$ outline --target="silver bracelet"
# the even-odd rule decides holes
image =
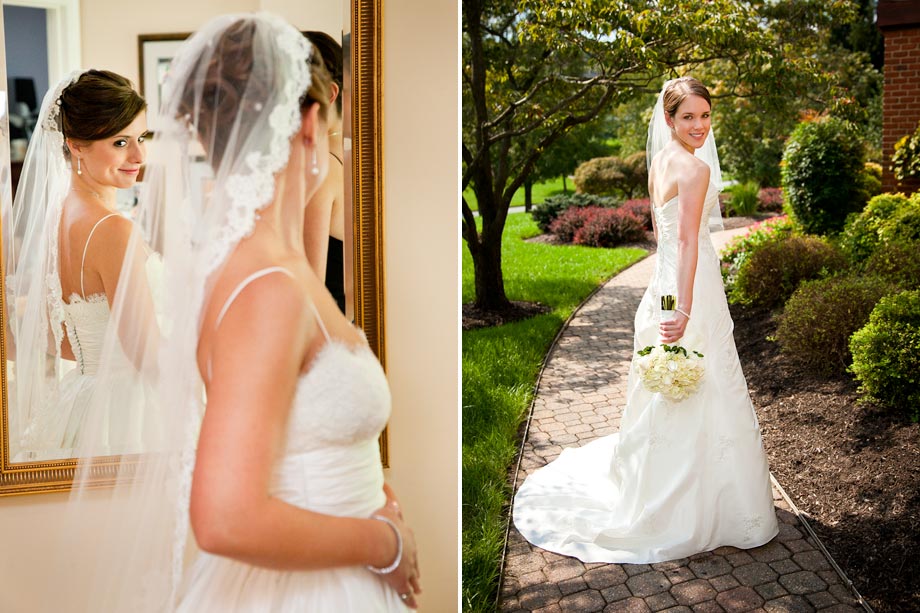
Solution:
[[[387,566],[382,568],[375,567],[367,564],[366,568],[375,574],[384,575],[394,572],[400,565],[403,553],[403,540],[397,525],[390,519],[382,515],[374,514],[369,518],[384,522],[392,529],[396,536],[397,542],[397,553],[393,562]]]
[[[677,312],[682,314],[686,316],[689,321],[690,318],[690,314],[683,310],[679,308],[678,308],[673,309]]]

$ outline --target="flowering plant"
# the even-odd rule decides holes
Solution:
[[[672,401],[680,401],[687,398],[698,390],[705,370],[701,359],[703,355],[696,351],[689,351],[678,345],[661,344],[656,346],[648,346],[638,352],[637,371],[644,386],[649,392],[660,393]]]

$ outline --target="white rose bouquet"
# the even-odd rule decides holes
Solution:
[[[648,346],[637,352],[637,371],[644,386],[649,392],[660,393],[670,400],[679,401],[686,399],[698,390],[704,374],[703,355],[697,351],[690,351],[679,345],[660,344],[655,346]],[[662,296],[663,317],[672,311],[676,302],[674,296]]]

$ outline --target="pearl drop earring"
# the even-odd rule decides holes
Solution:
[[[314,147],[312,155],[312,161],[311,174],[315,176],[320,173],[318,166],[316,148]]]
[[[82,175],[81,160],[82,159],[78,158],[77,163],[77,173],[78,175]]]

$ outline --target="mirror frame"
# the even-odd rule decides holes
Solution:
[[[354,322],[365,331],[369,345],[385,368],[384,297],[383,130],[382,0],[371,2],[351,0],[351,81],[352,145],[348,169],[353,179],[350,199],[346,197],[346,212],[351,212],[353,224],[345,229],[352,232],[352,251],[346,254],[346,269],[350,257],[353,282]],[[9,456],[8,401],[6,369],[6,349],[4,335],[0,334],[0,352],[2,399],[0,406],[0,496],[20,495],[70,490],[79,460],[71,459],[11,464]],[[106,456],[92,459],[88,486],[102,488],[112,485],[119,473],[134,471],[141,456]],[[4,265],[0,261],[0,324],[6,316]],[[379,439],[383,465],[388,468],[388,437],[385,429]],[[0,57],[6,58],[0,49]]]

